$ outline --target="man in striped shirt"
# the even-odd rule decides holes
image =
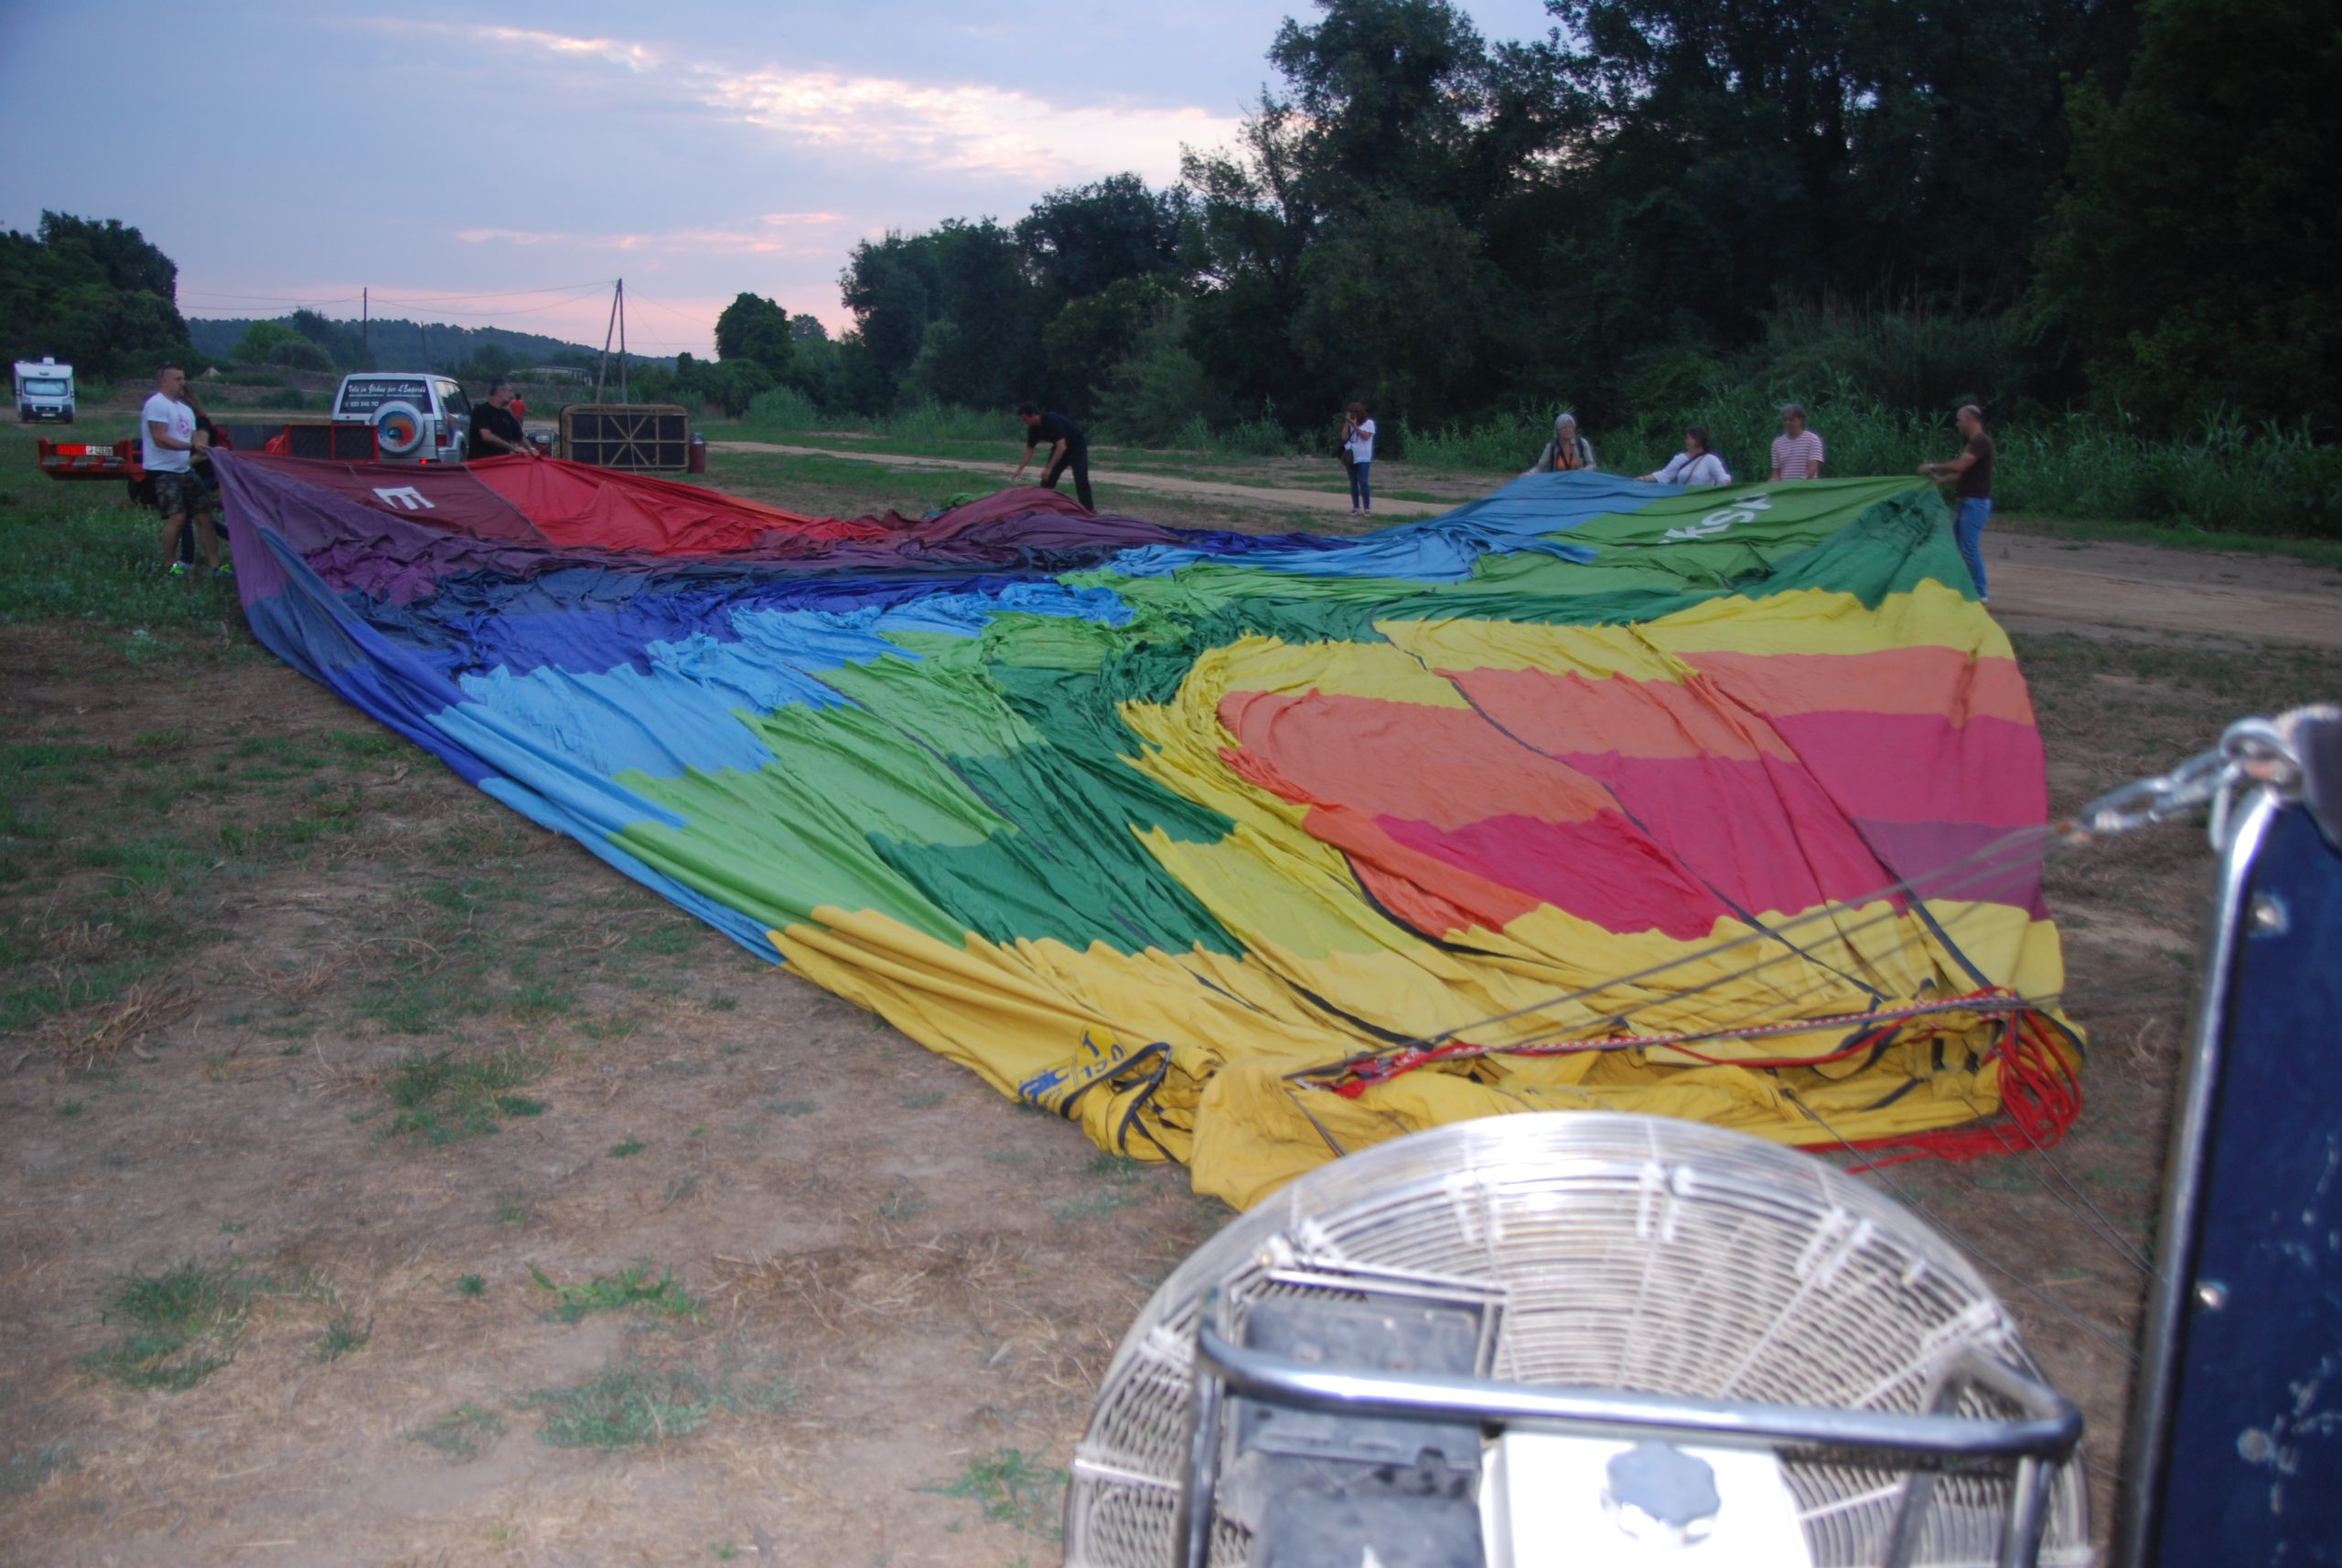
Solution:
[[[1784,434],[1771,443],[1771,478],[1776,481],[1820,478],[1826,454],[1821,435],[1806,428],[1806,413],[1801,404],[1789,403],[1780,411]]]

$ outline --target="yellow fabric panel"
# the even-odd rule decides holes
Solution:
[[[1648,623],[1595,627],[1466,618],[1378,621],[1376,629],[1434,670],[1515,669],[1600,676],[1620,673],[1638,680],[1682,680],[1692,672],[1680,655],[1705,651],[1752,653],[1863,654],[1918,646],[1951,647],[1979,658],[2014,658],[2006,635],[1983,609],[1934,581],[1923,581],[1869,609],[1855,595],[1815,589],[1782,592],[1754,599],[1725,595]]]

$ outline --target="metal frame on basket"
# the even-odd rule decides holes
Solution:
[[[2073,1455],[2083,1433],[2082,1412],[2056,1391],[2019,1369],[1971,1348],[1950,1365],[1928,1413],[1693,1399],[1609,1389],[1341,1369],[1244,1348],[1225,1337],[1221,1291],[1207,1290],[1198,1310],[1188,1458],[1174,1528],[1182,1568],[1208,1568],[1221,1449],[1222,1410],[1228,1393],[1295,1410],[1430,1423],[1463,1421],[1585,1436],[1676,1439],[1714,1446],[1814,1448],[1947,1460],[2014,1459],[2013,1498],[1997,1561],[2001,1568],[2035,1568],[2047,1525],[2048,1494],[2058,1465]],[[1933,1488],[1933,1470],[1912,1471],[1899,1505],[1885,1568],[1908,1568]],[[1992,1395],[2024,1412],[2014,1419],[1979,1419],[1944,1412],[1971,1388]]]

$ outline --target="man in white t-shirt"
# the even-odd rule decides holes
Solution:
[[[196,415],[187,400],[185,371],[173,364],[165,364],[157,373],[157,391],[147,398],[140,414],[142,467],[154,480],[156,504],[164,518],[162,545],[165,568],[176,575],[184,572],[177,559],[181,531],[193,520],[205,570],[216,574],[219,569],[219,543],[209,491],[193,470],[193,461],[209,441],[198,429]]]
[[[1782,435],[1776,437],[1771,445],[1771,478],[1774,481],[1819,479],[1826,456],[1821,437],[1806,426],[1806,412],[1800,403],[1789,403],[1781,411]]]

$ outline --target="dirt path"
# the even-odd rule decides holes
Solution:
[[[1092,467],[1092,481],[1186,498],[1241,504],[1279,510],[1306,510],[1347,516],[1350,509],[1346,493],[1190,479],[1175,476],[1113,470]],[[890,468],[962,471],[988,476],[996,484],[1004,482],[1009,467],[999,462],[886,454],[755,442],[709,442],[710,452],[751,455],[833,457],[878,464]],[[1457,503],[1451,501],[1426,502],[1377,499],[1376,514],[1398,521],[1439,515]]]
[[[2023,532],[2021,523],[1988,533],[1986,551],[1995,613],[2011,629],[2036,632],[2091,628],[2342,648],[2342,574],[2287,558],[2070,541]],[[1097,468],[1093,480],[1171,496],[1276,510],[1348,515],[1347,496],[1321,490],[1266,487]],[[996,462],[871,453],[756,442],[711,442],[714,452],[841,457],[903,469],[962,471],[1002,478],[1005,467]],[[1378,499],[1376,513],[1397,522],[1441,514],[1456,503]]]
[[[2086,628],[2215,637],[2245,642],[2278,642],[2342,649],[2342,574],[2288,558],[2100,542],[2083,543],[2004,529],[1986,535],[1986,564],[1995,614],[2011,629],[2038,632]]]

